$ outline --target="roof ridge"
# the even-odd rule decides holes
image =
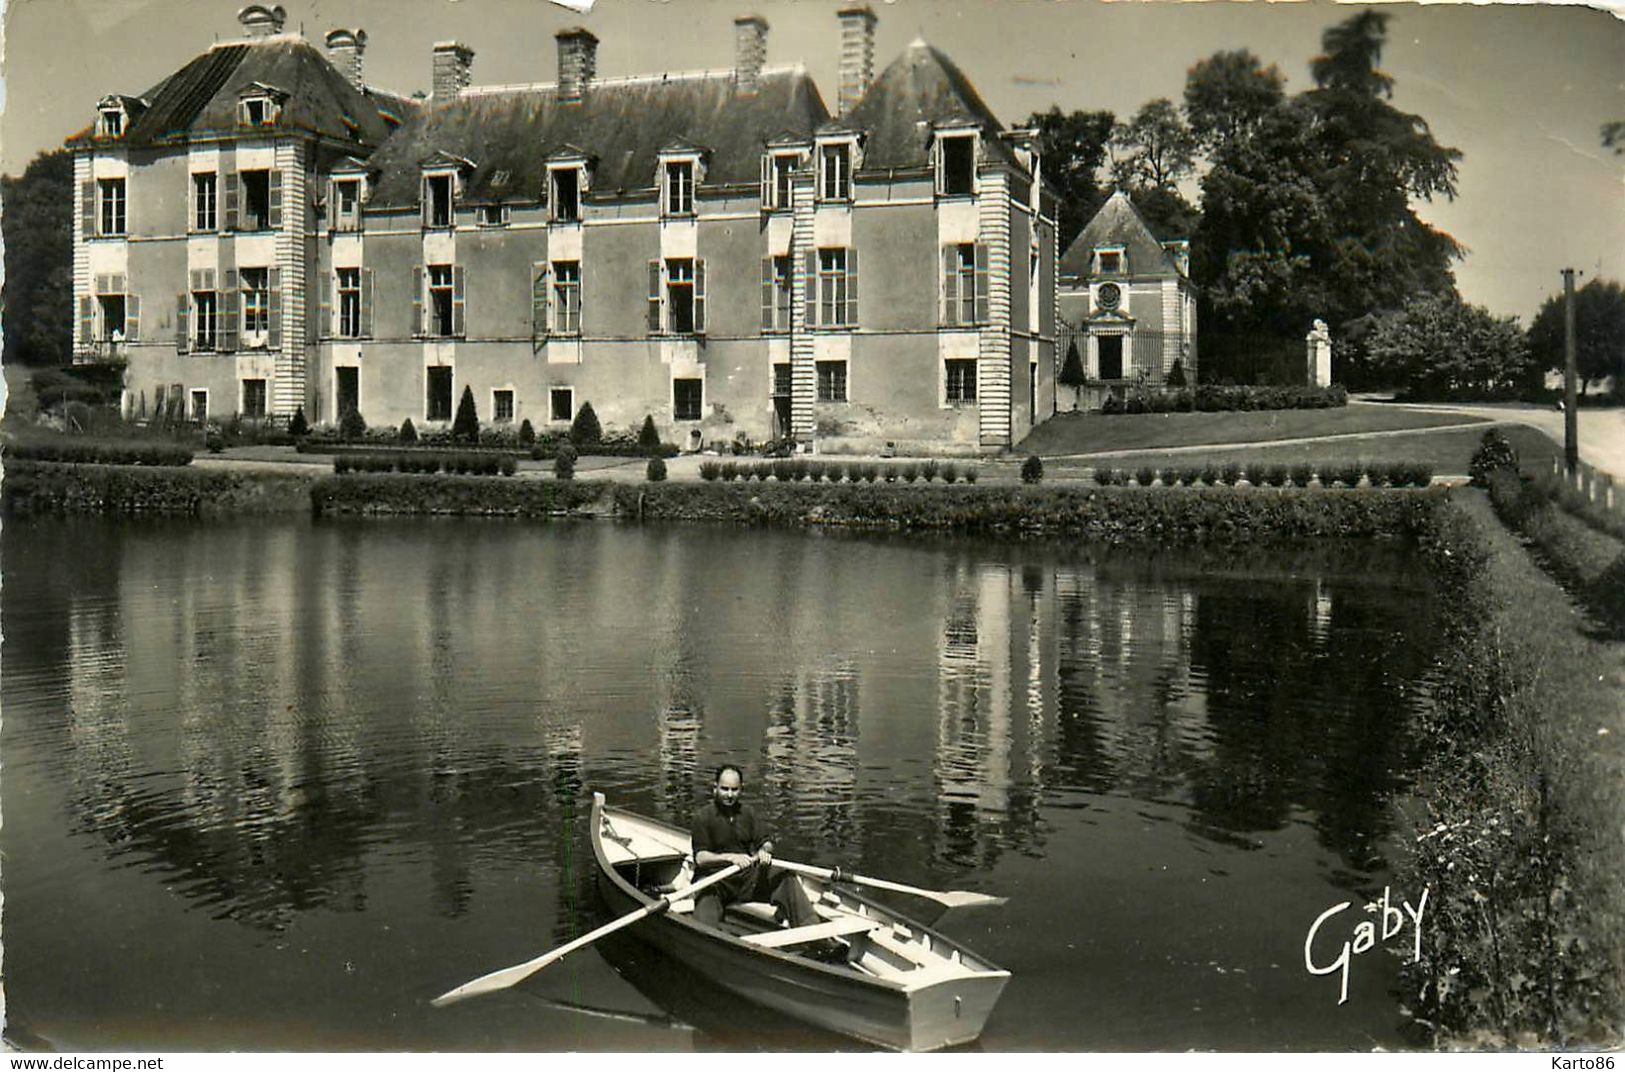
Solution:
[[[597,78],[590,83],[590,88],[609,87],[681,81],[696,81],[712,79],[732,79],[737,69],[730,67]],[[466,86],[459,91],[459,98],[508,93],[557,91],[557,80],[546,82],[515,83]],[[805,64],[799,63],[763,67],[760,76],[807,73]]]

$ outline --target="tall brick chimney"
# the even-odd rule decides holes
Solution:
[[[325,39],[328,59],[332,66],[358,90],[364,89],[362,61],[367,38],[363,29],[341,29],[330,30]]]
[[[838,13],[841,25],[841,47],[839,67],[838,113],[846,116],[859,101],[873,79],[875,43],[874,34],[877,18],[872,9],[864,3],[841,9]]]
[[[435,100],[440,101],[455,98],[461,89],[470,84],[472,63],[475,53],[471,49],[459,42],[438,42],[433,45],[433,72],[432,95]]]
[[[238,19],[247,36],[253,38],[270,36],[282,32],[286,17],[285,9],[279,5],[270,8],[260,4],[252,4],[239,9]]]
[[[565,102],[576,102],[582,99],[596,76],[596,50],[599,39],[582,26],[559,31],[556,35],[558,60],[558,100]]]
[[[762,70],[765,64],[767,40],[769,25],[765,19],[759,16],[751,15],[736,18],[736,53],[735,72],[736,90],[741,95],[754,95],[758,89]]]

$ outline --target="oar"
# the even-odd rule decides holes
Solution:
[[[675,903],[690,899],[700,892],[740,871],[738,864],[727,867],[661,899],[602,926],[530,961],[493,972],[464,984],[432,1000],[432,1006],[440,1007],[478,995],[511,987],[538,971],[602,937],[647,917],[666,911]]]
[[[775,857],[772,865],[790,871],[839,882],[845,882],[912,895],[935,901],[949,908],[1002,905],[1008,901],[1005,897],[969,891],[936,891],[854,874],[836,869],[829,869],[788,861]]]

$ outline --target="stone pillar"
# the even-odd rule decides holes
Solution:
[[[1332,346],[1329,330],[1324,321],[1318,319],[1314,321],[1313,329],[1306,338],[1306,373],[1308,385],[1312,386],[1325,387],[1331,384],[1331,362]]]

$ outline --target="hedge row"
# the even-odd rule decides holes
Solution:
[[[1514,536],[1497,524],[1488,504],[1475,494],[1438,514],[1420,539],[1440,592],[1438,675],[1413,731],[1422,766],[1414,782],[1422,814],[1414,821],[1410,853],[1397,870],[1398,889],[1429,892],[1426,932],[1419,959],[1402,959],[1402,1009],[1425,1043],[1442,1049],[1617,1047],[1625,1005],[1625,861],[1618,848],[1619,816],[1625,813],[1625,785],[1606,723],[1617,725],[1620,686],[1596,670],[1617,657],[1617,646],[1585,635],[1565,594],[1542,575]],[[1515,475],[1495,476],[1501,508],[1514,519],[1526,506]]]
[[[1107,396],[1101,412],[1108,415],[1199,411],[1203,412],[1333,408],[1347,405],[1347,390],[1340,385],[1314,387],[1199,385],[1193,388],[1168,389],[1157,391],[1137,391],[1123,398]]]
[[[1489,474],[1489,492],[1492,505],[1503,522],[1538,547],[1553,575],[1619,636],[1625,637],[1625,541],[1600,531],[1561,509],[1554,495],[1561,486],[1549,481],[1533,480],[1506,468]]]
[[[9,513],[153,513],[204,516],[281,513],[309,514],[312,475],[206,469],[87,465],[68,466],[20,459],[8,461],[3,486],[3,508]]]
[[[3,454],[9,459],[31,460],[63,463],[138,466],[185,466],[191,463],[194,455],[190,449],[170,441],[154,440],[123,440],[57,437],[45,438],[25,438],[6,443]]]
[[[1343,465],[1315,468],[1304,462],[1292,465],[1255,463],[1246,467],[1237,463],[1158,469],[1147,465],[1131,471],[1102,466],[1094,471],[1094,482],[1103,486],[1138,484],[1145,488],[1159,482],[1164,486],[1234,485],[1244,480],[1255,486],[1307,488],[1316,481],[1324,488],[1340,485],[1346,488],[1358,487],[1363,481],[1371,487],[1428,487],[1433,477],[1432,465],[1409,462],[1378,463],[1354,462]]]
[[[428,476],[377,473],[320,478],[311,486],[309,504],[317,516],[359,514],[410,515],[461,515],[542,518],[580,512],[596,513],[606,485],[598,482],[563,481],[493,481],[482,478],[441,474]]]
[[[756,480],[761,482],[771,478],[781,482],[812,482],[887,483],[941,480],[944,484],[953,484],[962,478],[969,484],[977,483],[978,473],[976,467],[967,467],[962,471],[955,463],[930,460],[919,463],[893,464],[853,462],[849,463],[814,461],[803,459],[781,459],[776,461],[756,463],[702,462],[699,470],[701,478],[708,481]]]
[[[516,472],[517,462],[513,456],[490,453],[464,453],[444,454],[425,452],[398,452],[340,455],[333,460],[334,473],[381,473],[398,471],[402,473],[431,474],[443,471],[460,475],[511,476]]]

